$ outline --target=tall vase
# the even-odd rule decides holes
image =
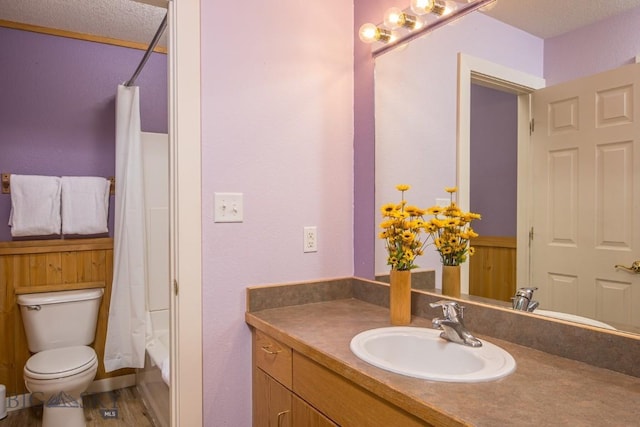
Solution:
[[[390,275],[390,297],[389,301],[390,313],[390,320],[392,325],[400,326],[410,324],[411,320],[411,274],[410,270],[398,270],[392,269]]]
[[[453,297],[460,297],[460,265],[452,266],[443,265],[442,274],[442,294]]]

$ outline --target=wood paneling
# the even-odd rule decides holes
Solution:
[[[515,292],[517,285],[516,280],[516,237],[501,237],[487,236],[473,239],[471,244],[475,249],[475,254],[470,258],[469,273],[469,293],[474,295],[508,302]]]
[[[92,239],[54,240],[9,242],[0,242],[0,383],[7,385],[7,396],[26,393],[22,376],[22,370],[30,354],[27,347],[25,332],[16,299],[17,294],[104,287],[104,292],[99,311],[96,338],[93,345],[98,355],[99,365],[96,379],[111,377],[133,373],[132,369],[117,370],[108,374],[104,372],[103,358],[113,273],[113,240],[109,238]]]

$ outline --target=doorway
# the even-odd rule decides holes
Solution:
[[[471,180],[470,176],[471,158],[471,84],[473,83],[517,95],[517,167],[518,173],[517,192],[524,195],[530,187],[528,164],[530,109],[529,95],[532,91],[545,87],[544,79],[462,53],[458,53],[458,110],[457,175],[459,204],[463,210],[469,210]],[[517,274],[516,283],[528,283],[529,271],[528,228],[529,224],[527,198],[519,197],[517,201],[517,230],[516,245],[519,249],[516,254]],[[461,269],[461,292],[469,294],[469,263],[464,263]]]
[[[474,256],[469,259],[469,294],[491,299],[509,302],[515,291],[516,283],[517,187],[518,178],[517,161],[517,96],[512,93],[472,83],[471,87],[470,172],[470,210],[481,214],[483,219],[474,224],[474,231],[480,235],[472,240],[471,244],[475,251]]]

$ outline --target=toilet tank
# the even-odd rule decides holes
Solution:
[[[80,345],[88,345],[94,342],[98,313],[103,292],[102,288],[26,294],[17,295],[17,302],[19,306],[25,330],[29,350],[33,353],[56,348]]]

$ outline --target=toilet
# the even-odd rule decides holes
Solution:
[[[103,288],[26,294],[17,295],[17,299],[25,329],[28,347],[32,355],[27,361],[23,370],[25,384],[33,399],[43,402],[43,427],[77,427],[86,425],[82,402],[82,395],[87,389],[95,377],[98,365],[97,354],[89,345],[94,341],[98,314]]]

